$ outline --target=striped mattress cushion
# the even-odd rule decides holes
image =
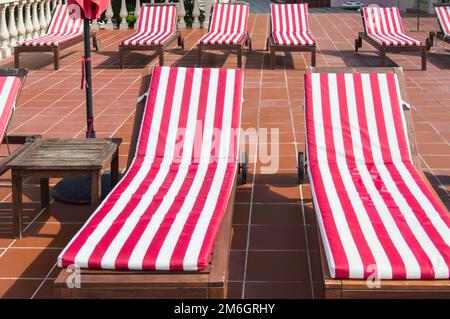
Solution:
[[[10,121],[21,86],[21,79],[16,76],[0,76],[0,142],[2,141],[6,133],[7,128]]]
[[[177,9],[176,5],[160,5],[156,6],[141,6],[139,23],[137,32],[122,41],[122,45],[160,45],[165,43],[175,32],[175,25],[177,17]]]
[[[363,12],[365,23],[365,30],[367,35],[381,45],[392,46],[418,46],[422,45],[421,42],[405,34],[399,10],[397,7],[387,7],[383,8],[377,7],[364,7]]]
[[[315,45],[316,43],[310,32],[308,20],[308,4],[277,4],[271,3],[271,14],[272,36],[276,45]]]
[[[400,99],[398,80],[394,74],[314,74],[306,74],[305,85],[307,144],[310,177],[314,203],[331,276],[339,279],[377,277],[383,279],[420,279],[449,278],[450,256],[450,216],[433,195],[420,174],[413,165],[410,156],[405,120]]]
[[[450,5],[447,5],[443,6],[439,6],[435,7],[435,11],[438,18],[439,24],[443,32],[446,37],[450,37]]]
[[[45,35],[21,43],[22,46],[57,46],[82,36],[83,30],[83,21],[78,6],[72,5],[61,4],[56,6],[52,17],[51,22]]]
[[[57,262],[61,267],[75,264],[81,267],[98,269],[147,270],[199,270],[208,266],[216,236],[230,197],[237,167],[237,149],[239,138],[242,86],[242,72],[238,70],[214,69],[155,67],[153,72],[135,157],[127,173],[60,255]]]
[[[209,31],[197,41],[198,43],[205,44],[238,44],[242,42],[247,32],[247,27],[249,11],[249,7],[248,4],[238,4],[216,3],[214,8]]]

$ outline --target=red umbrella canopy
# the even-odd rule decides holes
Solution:
[[[105,11],[108,6],[110,2],[110,0],[68,0],[67,3],[70,4],[77,4],[80,6],[84,13],[84,17],[88,19],[96,19],[100,18],[102,13]]]

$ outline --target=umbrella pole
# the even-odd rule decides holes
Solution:
[[[86,138],[95,138],[94,122],[93,111],[92,88],[91,58],[90,45],[90,27],[88,19],[84,18],[83,20],[84,26],[84,56],[83,60],[84,66],[85,85],[86,99],[87,128],[86,134]]]

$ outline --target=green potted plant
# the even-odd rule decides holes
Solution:
[[[127,22],[129,27],[133,28],[135,23],[136,23],[137,18],[135,17],[137,16],[135,16],[133,11],[130,11],[127,16],[126,18],[126,22]]]

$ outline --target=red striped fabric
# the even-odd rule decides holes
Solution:
[[[80,14],[79,10],[75,10],[73,5],[60,4],[55,7],[51,21],[46,33],[46,34],[40,37],[22,42],[21,46],[57,46],[82,36],[83,30],[83,20]]]
[[[277,4],[271,3],[271,18],[272,34],[275,44],[280,45],[315,45],[316,43],[310,32],[308,20],[308,4]]]
[[[450,5],[447,5],[443,6],[439,6],[435,7],[435,11],[437,15],[440,26],[443,32],[445,37],[450,37]]]
[[[405,120],[402,108],[398,79],[395,74],[342,74],[308,73],[305,77],[305,93],[308,166],[314,202],[331,276],[335,278],[367,278],[373,276],[383,279],[416,279],[449,278],[450,256],[450,218],[448,212],[434,197],[411,161]]]
[[[363,12],[365,23],[365,31],[368,36],[380,44],[388,46],[420,46],[421,42],[405,34],[399,10],[397,7],[364,7]]]
[[[17,100],[21,84],[21,79],[16,76],[0,76],[0,141],[2,141],[6,133],[7,128],[14,110],[16,100]]]
[[[137,32],[122,41],[122,45],[160,45],[165,43],[175,32],[175,26],[177,18],[177,9],[176,5],[160,5],[156,6],[143,6],[141,7],[139,23]]]
[[[249,11],[249,4],[239,4],[215,3],[210,25],[209,31],[197,41],[198,43],[205,44],[238,44],[242,42],[247,32],[247,27]]]
[[[154,67],[135,157],[125,176],[58,257],[58,265],[63,266],[74,264],[87,268],[153,270],[199,270],[208,266],[216,236],[231,193],[237,167],[237,152],[239,136],[243,74],[240,70],[162,67]]]

